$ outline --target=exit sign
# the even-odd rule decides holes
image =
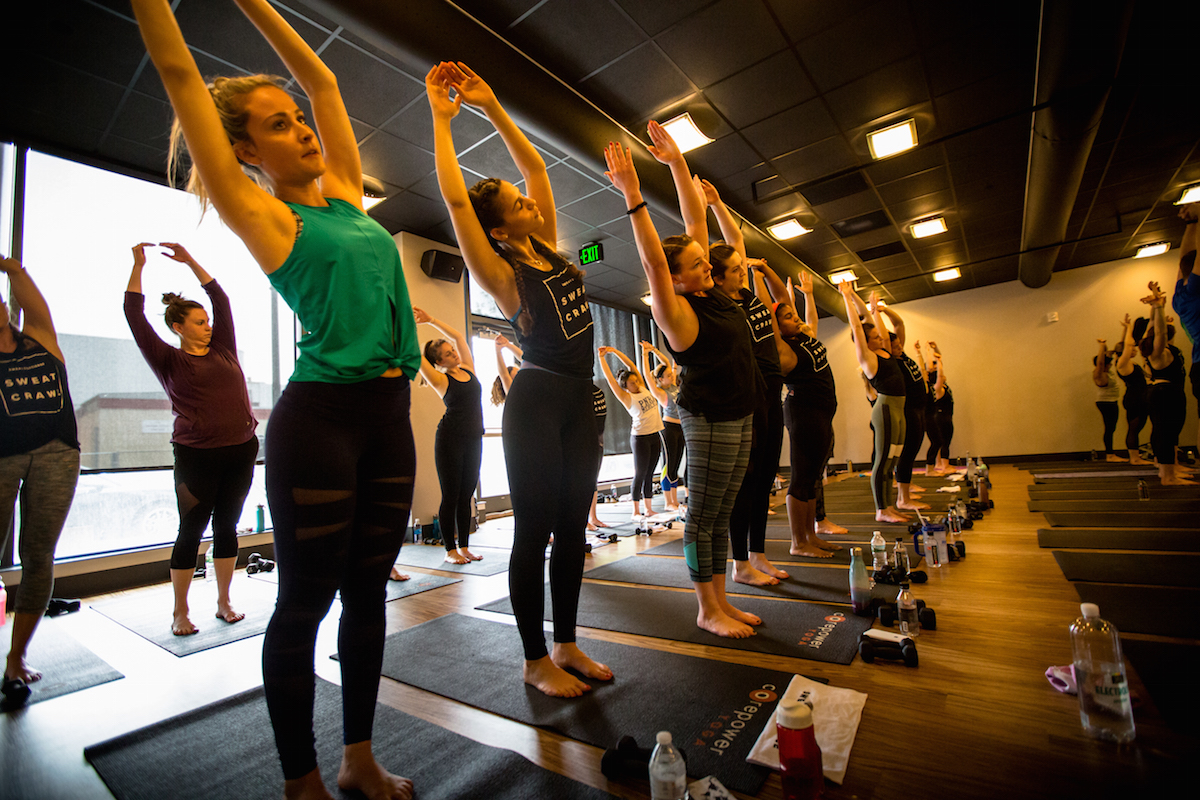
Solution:
[[[603,245],[599,242],[591,242],[582,246],[579,252],[579,260],[582,267],[603,260]]]

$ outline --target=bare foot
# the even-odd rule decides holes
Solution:
[[[586,525],[586,529],[589,531],[594,531],[598,530],[598,526],[589,521]]]
[[[389,580],[396,581],[406,581],[411,578],[408,574],[400,572],[397,568],[393,566],[389,576]]]
[[[766,558],[764,554],[751,552],[749,560],[751,565],[759,571],[782,580],[790,578],[790,574],[783,570],[776,567]]]
[[[18,660],[15,665],[11,659],[7,663],[7,667],[3,676],[5,680],[14,679],[18,679],[26,684],[30,684],[42,680],[43,674],[31,666],[23,659]]]
[[[714,634],[727,638],[747,638],[756,634],[750,624],[738,621],[722,611],[710,617],[706,617],[701,610],[697,618],[697,626]]]
[[[172,626],[172,633],[176,636],[186,636],[198,633],[198,629],[190,620],[186,612],[179,614],[174,615]]]
[[[733,580],[738,583],[753,586],[770,586],[779,584],[779,579],[763,572],[751,565],[749,561],[735,561]]]
[[[897,509],[912,510],[927,510],[931,508],[931,506],[927,504],[913,501],[908,503],[897,502],[896,507]]]
[[[1106,462],[1126,462],[1129,460],[1127,458],[1123,458],[1115,454],[1106,454]]]
[[[370,740],[346,746],[337,779],[338,787],[345,791],[360,791],[370,800],[411,800],[413,793],[413,785],[410,780],[390,773],[383,769],[374,758],[370,750]]]
[[[483,560],[483,556],[474,554],[465,547],[460,547],[458,552],[470,561],[479,561]]]
[[[563,670],[570,668],[590,679],[605,681],[612,680],[613,676],[612,670],[606,665],[595,661],[582,652],[575,642],[569,643],[554,643],[550,661]]]
[[[590,686],[554,664],[549,655],[534,661],[525,660],[523,668],[523,681],[550,696],[567,698],[578,697],[591,690]]]
[[[729,602],[727,597],[724,597],[719,600],[721,609],[726,615],[739,622],[752,626],[762,625],[762,619],[756,615],[748,612],[743,611],[735,607]]]
[[[1153,465],[1154,462],[1145,459],[1138,457],[1140,458],[1131,458],[1129,462],[1132,465]]]
[[[840,535],[849,533],[848,529],[826,519],[816,522],[815,533],[827,535]]]
[[[798,547],[794,545],[788,550],[792,555],[799,556],[817,558],[832,558],[833,553],[815,545],[806,544]]]
[[[324,785],[318,769],[314,769],[302,777],[285,781],[285,800],[333,800],[333,796]]]
[[[593,518],[589,523],[590,527],[589,529],[606,528],[610,527],[605,523],[597,518]]]
[[[447,563],[461,565],[469,563],[469,559],[460,554],[457,550],[450,550],[446,552],[444,560]]]
[[[245,614],[236,611],[228,604],[223,605],[219,603],[215,617],[231,624],[241,621],[245,618]]]
[[[876,511],[876,522],[895,523],[902,523],[910,521],[911,518],[898,512],[891,507]]]
[[[831,552],[835,552],[844,549],[841,545],[826,541],[819,538],[814,535],[814,544],[823,550]]]
[[[1197,485],[1196,481],[1185,479],[1180,477],[1176,477],[1172,479],[1163,479],[1161,482],[1162,485]]]

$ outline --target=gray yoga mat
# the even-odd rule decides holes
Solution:
[[[1200,520],[1200,499],[1119,499],[1103,499],[1099,498],[1081,499],[1046,499],[1040,498],[1027,501],[1028,510],[1033,512],[1132,513],[1144,514],[1181,513],[1192,515],[1193,521]]]
[[[1192,588],[1153,586],[1141,586],[1101,583],[1075,582],[1071,584],[1083,602],[1095,603],[1099,606],[1101,616],[1113,624],[1123,633],[1138,633],[1195,639],[1200,638],[1200,617],[1193,612],[1200,600],[1200,589]]]
[[[25,705],[47,700],[123,678],[122,674],[65,631],[66,625],[50,617],[40,622],[28,649],[27,662],[43,673],[42,679],[29,684],[32,693]],[[0,647],[3,653],[8,653],[11,647],[12,621],[0,629]]]
[[[461,582],[461,579],[421,573],[412,573],[408,581],[388,581],[386,587],[385,602],[389,602],[444,586]],[[252,580],[256,580],[278,584],[278,571],[272,571],[265,573],[259,573],[249,576]],[[337,596],[340,597],[340,591]]]
[[[1128,529],[1106,528],[1050,528],[1038,530],[1039,546],[1045,548],[1064,548],[1186,551],[1200,552],[1200,528],[1158,529],[1142,528]]]
[[[493,548],[470,546],[471,552],[483,556],[483,560],[460,565],[445,562],[446,549],[441,545],[407,544],[402,547],[395,564],[400,567],[409,566],[454,573],[481,576],[492,576],[508,570],[511,551]]]
[[[689,774],[693,779],[713,774],[730,789],[756,795],[770,770],[746,763],[745,758],[764,726],[779,695],[793,677],[790,673],[728,663],[594,639],[581,640],[580,645],[591,657],[610,666],[616,677],[611,681],[587,681],[594,689],[578,699],[551,698],[521,681],[523,653],[516,626],[452,613],[386,637],[383,671],[384,676],[524,723],[548,729],[601,748],[613,747],[622,736],[631,735],[641,746],[650,746],[658,730],[671,730],[677,743],[687,750]],[[710,745],[715,737],[731,742],[724,751]],[[748,720],[733,716],[743,710]],[[484,793],[464,796],[490,797]]]
[[[708,632],[696,626],[697,607],[694,593],[670,591],[660,588],[641,588],[584,582],[581,587],[578,620],[580,626],[753,652],[773,654],[848,665],[856,654],[859,635],[871,626],[873,619],[854,616],[847,607],[751,597],[739,597],[734,601],[737,609],[758,615],[765,623],[755,628],[756,635],[742,639],[729,639]],[[477,607],[482,610],[513,615],[509,597]],[[545,599],[546,619],[553,620],[548,585]],[[644,613],[647,608],[654,608],[654,614]]]
[[[1200,555],[1184,553],[1163,554],[1155,553],[1100,553],[1054,550],[1053,554],[1065,577],[1071,581],[1159,586],[1195,587],[1200,586]]]
[[[830,520],[838,523],[849,531],[845,534],[819,534],[821,538],[841,544],[847,541],[858,542],[868,542],[874,530],[879,530],[886,539],[893,541],[896,536],[911,537],[908,527],[911,523],[895,524],[878,523],[873,521],[869,524],[848,523],[844,515],[831,515]],[[785,540],[790,542],[790,531],[786,525],[768,524],[765,536],[766,540]]]
[[[1137,480],[1129,479],[1120,483],[1093,484],[1089,481],[1079,485],[1062,486],[1055,484],[1033,484],[1028,487],[1029,500],[1090,500],[1095,499],[1118,500],[1140,500]],[[1200,486],[1164,486],[1157,482],[1153,484],[1145,481],[1145,489],[1149,500],[1174,499],[1187,499],[1200,500]]]
[[[1086,472],[1109,473],[1121,473],[1133,471],[1155,471],[1155,467],[1143,465],[1131,465],[1127,462],[1087,461],[1054,461],[1018,463],[1014,465],[1017,469],[1031,472],[1042,473],[1065,473]]]
[[[278,800],[283,790],[283,778],[261,687],[84,749],[84,757],[91,763],[117,800],[202,800],[236,797],[240,800]],[[537,766],[515,752],[487,746],[387,706],[376,705],[373,749],[383,768],[412,779],[416,795],[422,800],[486,797],[490,800],[527,800],[531,798],[576,798],[598,800],[614,796]],[[335,797],[349,797],[337,788],[336,779],[342,754],[341,688],[318,678],[314,716],[318,762],[325,783]],[[447,754],[453,754],[453,769],[447,765]]]
[[[764,554],[772,563],[783,564],[806,564],[811,565],[823,563],[849,565],[851,544],[838,542],[843,549],[832,552],[832,557],[828,559],[793,555],[789,552],[790,540],[786,541],[771,539],[765,541]],[[676,539],[640,552],[640,556],[673,556],[682,557],[684,554],[683,539]],[[914,567],[921,561],[911,543],[911,536],[905,546],[909,554],[910,562]],[[888,543],[889,553],[894,545],[894,537]],[[864,554],[869,557],[869,551],[864,549]]]
[[[1152,512],[1123,512],[1119,511],[1103,512],[1044,511],[1043,514],[1052,527],[1104,527],[1127,528],[1141,527],[1162,528],[1195,528],[1200,515],[1194,512]]]
[[[165,584],[146,590],[93,603],[92,608],[147,640],[180,657],[251,637],[263,634],[273,613],[278,587],[277,583],[250,579],[244,573],[236,572],[230,590],[233,607],[246,616],[243,620],[231,624],[215,618],[216,600],[216,581],[193,580],[189,593],[190,618],[200,632],[189,636],[174,636],[171,631],[173,600],[172,585]]]
[[[846,604],[850,604],[848,567],[823,567],[803,565],[788,565],[782,568],[792,576],[775,586],[757,587],[736,583],[727,577],[726,594]],[[585,572],[584,577],[596,580],[690,589],[694,588],[683,559],[629,557]],[[872,598],[894,601],[899,589],[891,586],[877,586],[872,591]]]
[[[1036,470],[1032,474],[1037,482],[1070,479],[1104,480],[1130,477],[1148,479],[1152,476],[1157,477],[1156,471],[1152,469],[1136,468],[1126,468],[1122,470],[1090,470],[1056,471]]]

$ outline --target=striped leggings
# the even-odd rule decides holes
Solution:
[[[681,422],[685,436],[688,455],[688,507],[683,536],[685,558],[692,582],[711,582],[714,574],[726,574],[729,546],[729,524],[731,513],[748,465],[753,433],[753,415],[726,422],[710,422],[702,415],[695,415],[681,408]]]
[[[905,439],[905,397],[880,394],[872,410],[872,422],[875,434],[875,453],[871,476],[871,487],[876,509],[881,510],[892,505],[891,488],[892,470],[898,457],[902,451]]]

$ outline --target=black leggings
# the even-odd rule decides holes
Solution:
[[[926,432],[930,441],[930,445],[926,455],[926,465],[934,465],[938,456],[948,461],[950,446],[954,430],[952,409],[926,409]]]
[[[213,532],[213,558],[237,557],[238,547],[236,528],[247,495],[251,486],[259,444],[256,436],[241,444],[212,448],[195,448],[177,443],[173,444],[175,458],[174,475],[180,523],[170,562],[171,570],[196,570],[199,544],[211,517]]]
[[[904,397],[880,394],[872,410],[872,423],[875,433],[874,439],[875,447],[871,476],[871,487],[876,509],[881,510],[892,506],[891,484],[892,470],[896,456],[902,448],[905,436]]]
[[[794,403],[790,395],[782,408],[789,434],[789,451],[791,467],[791,478],[787,494],[803,502],[815,500],[821,487],[825,465],[832,451],[834,411],[820,409]]]
[[[1127,424],[1127,434],[1125,440],[1125,445],[1128,450],[1138,450],[1140,446],[1140,435],[1148,420],[1148,410],[1145,403],[1135,403],[1125,405]]]
[[[599,447],[591,381],[566,377],[528,366],[518,371],[506,400],[503,419],[503,442],[514,517],[514,545],[510,559],[509,590],[526,660],[535,661],[548,655],[543,628],[544,600],[543,574],[545,549],[553,532],[554,539],[549,568],[555,643],[574,643],[579,594],[584,566],[586,527],[592,496],[596,489],[596,466]]]
[[[903,447],[897,462],[895,475],[897,483],[906,484],[911,483],[914,463],[919,453],[925,437],[925,410],[923,406],[915,408],[906,403],[904,416],[905,420],[905,435]]]
[[[1175,448],[1186,420],[1186,398],[1182,384],[1159,383],[1150,385],[1148,397],[1149,416],[1152,426],[1150,439],[1155,461],[1160,464],[1173,465],[1176,460]]]
[[[1096,406],[1102,416],[1104,424],[1104,430],[1103,439],[1106,454],[1114,454],[1113,442],[1114,436],[1119,418],[1119,410],[1117,401],[1097,401]]]
[[[312,724],[314,693],[314,653],[317,630],[340,588],[342,608],[338,647],[342,679],[344,744],[370,740],[385,642],[385,587],[408,525],[417,457],[409,418],[410,382],[402,376],[348,384],[290,382],[273,410],[267,432],[266,488],[272,516],[279,581],[279,597],[262,646],[264,690],[285,779],[299,778],[317,767]]]
[[[685,439],[682,427],[679,422],[664,420],[664,428],[661,434],[665,456],[665,471],[667,480],[674,486],[679,485],[679,469],[685,449]]]
[[[781,382],[771,381],[764,397],[760,399],[753,418],[753,437],[749,463],[730,518],[730,537],[732,554],[735,561],[747,561],[750,553],[763,553],[765,549],[765,536],[772,490],[779,466],[783,435],[783,410],[779,400]]]
[[[482,455],[482,436],[462,435],[452,430],[448,432],[444,418],[435,435],[434,454],[441,495],[439,518],[442,540],[447,551],[468,547],[471,521],[474,512],[472,498],[479,481]]]
[[[636,503],[644,498],[649,501],[653,498],[656,469],[662,450],[662,441],[660,435],[656,432],[651,434],[631,435],[630,439],[634,462],[634,478],[631,486],[632,498]]]

